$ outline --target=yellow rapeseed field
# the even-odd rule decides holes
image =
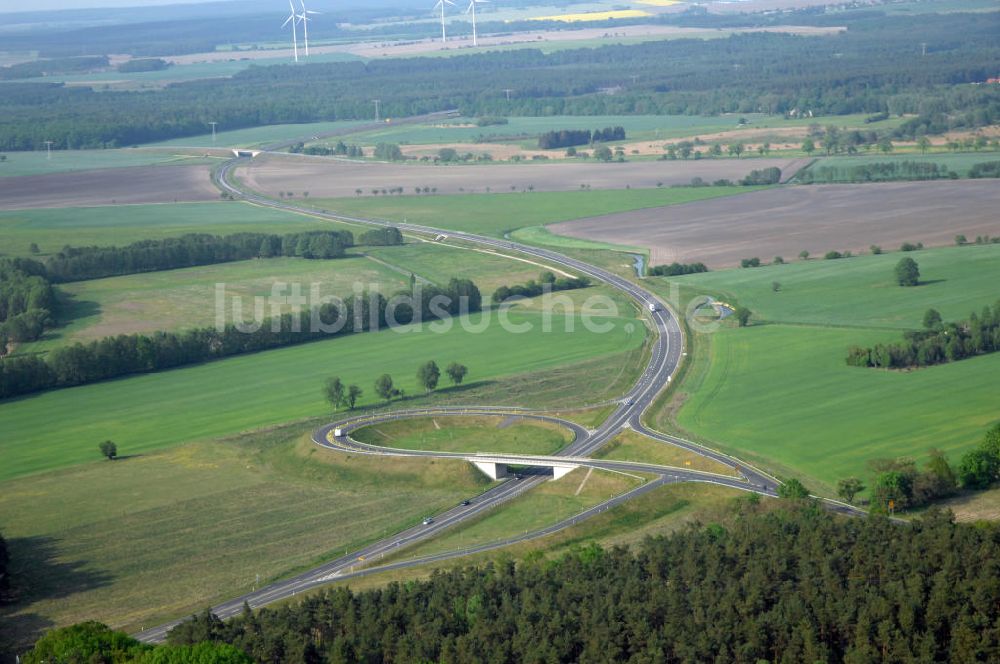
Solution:
[[[529,20],[542,21],[559,21],[568,23],[601,21],[622,18],[638,18],[652,16],[649,13],[641,10],[616,10],[614,11],[592,12],[534,17]],[[671,2],[674,0],[654,0],[652,4],[660,2]]]

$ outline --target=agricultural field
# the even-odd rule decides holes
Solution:
[[[280,124],[230,130],[220,125],[217,129],[216,140],[213,144],[210,127],[205,134],[149,144],[150,147],[174,147],[257,148],[275,142],[310,137],[318,134],[346,130],[359,125],[370,124],[366,121],[341,121],[300,124]]]
[[[845,169],[877,163],[886,163],[907,161],[936,164],[948,170],[957,173],[959,177],[966,178],[970,169],[977,164],[994,161],[1000,161],[1000,152],[975,152],[965,153],[933,152],[927,154],[911,153],[884,155],[848,156],[823,157],[815,161],[807,170],[815,170],[822,167],[832,167]]]
[[[39,208],[95,207],[102,206],[219,201],[219,190],[212,184],[209,165],[188,165],[178,162],[171,165],[161,165],[91,170],[0,178],[0,211]]]
[[[693,275],[673,280],[689,288],[714,294],[754,310],[754,325],[745,329],[726,325],[714,334],[699,334],[695,341],[695,359],[677,404],[676,423],[686,431],[784,474],[801,477],[812,489],[832,495],[837,480],[849,476],[868,477],[867,461],[881,457],[909,456],[922,460],[929,448],[939,448],[953,460],[979,442],[986,428],[997,420],[995,401],[1000,355],[995,354],[909,372],[876,371],[846,366],[845,359],[848,347],[900,340],[902,329],[920,328],[924,311],[934,306],[946,320],[959,320],[1000,298],[1000,245],[932,249],[910,254],[921,266],[923,285],[906,290],[892,284],[892,271],[900,253]]]
[[[513,310],[506,319],[514,325],[529,324],[532,328],[522,333],[509,333],[496,315],[489,311],[466,318],[349,336],[225,359],[207,364],[43,393],[4,403],[0,409],[0,427],[8,436],[0,480],[63,467],[94,459],[97,443],[108,438],[117,442],[122,454],[144,453],[188,441],[220,436],[328,413],[320,391],[325,379],[334,375],[362,387],[361,409],[381,405],[371,385],[380,374],[389,372],[408,396],[422,394],[415,377],[418,365],[432,358],[442,365],[455,360],[469,367],[469,388],[521,374],[541,374],[530,382],[544,381],[544,374],[581,361],[619,355],[642,347],[645,337],[645,326],[627,315],[610,319],[614,328],[606,333],[589,332],[577,319],[572,332],[559,323],[567,317],[557,311],[550,331],[543,331],[541,314]],[[53,436],[53,430],[37,425],[52,420],[52,413],[58,413],[67,435]],[[532,389],[511,393],[519,401]],[[610,371],[606,383],[615,383],[615,371]],[[434,333],[450,323],[451,330]]]
[[[312,201],[315,206],[346,215],[366,216],[425,225],[498,237],[521,228],[542,226],[553,223],[624,211],[675,205],[714,198],[745,194],[755,188],[739,187],[634,189],[626,191],[593,190],[564,192],[500,193],[495,194],[342,198]],[[607,244],[586,243],[582,248],[607,248]],[[555,243],[566,242],[561,238],[554,238]],[[534,237],[542,238],[536,231]]]
[[[795,158],[782,158],[675,160],[668,161],[646,160],[606,163],[593,160],[577,160],[564,163],[539,161],[517,164],[477,164],[441,165],[406,163],[385,163],[270,155],[261,157],[233,172],[251,189],[277,198],[281,192],[292,192],[296,197],[307,191],[311,199],[346,198],[392,198],[400,194],[414,195],[419,187],[422,195],[489,193],[577,192],[583,190],[627,190],[687,186],[697,177],[708,184],[722,178],[735,182],[747,176],[752,170],[776,167],[788,178],[808,162]]]
[[[955,234],[962,233],[968,236],[1000,234],[996,211],[1000,205],[1000,188],[989,180],[969,180],[838,185],[786,186],[747,194],[735,200],[722,199],[697,202],[665,208],[651,208],[554,224],[548,228],[553,233],[593,241],[645,247],[650,250],[653,264],[702,262],[713,268],[735,267],[744,258],[757,257],[766,262],[778,255],[789,261],[805,249],[820,257],[830,250],[861,252],[876,244],[890,250],[905,242],[922,242],[927,246],[953,244]]]
[[[162,151],[125,149],[109,150],[58,150],[53,152],[50,159],[45,151],[25,152],[3,152],[6,159],[0,162],[0,177],[35,175],[116,168],[130,168],[138,166],[210,163],[201,157]]]
[[[364,443],[400,449],[445,452],[498,453],[548,455],[553,454],[573,441],[574,436],[570,430],[555,424],[541,421],[521,420],[515,417],[450,417],[418,418],[383,423],[362,428],[351,433],[352,438]]]
[[[387,126],[383,129],[356,133],[344,137],[344,141],[368,145],[380,142],[390,142],[405,145],[438,145],[475,143],[482,137],[527,148],[537,148],[537,135],[547,132],[568,129],[596,129],[612,126],[625,127],[627,139],[616,143],[627,143],[633,141],[652,141],[711,136],[735,132],[764,132],[769,130],[804,129],[813,124],[873,128],[884,131],[900,123],[901,119],[891,118],[880,122],[865,124],[865,115],[851,115],[802,119],[791,119],[760,113],[736,113],[713,116],[679,115],[567,116],[525,117],[514,116],[507,118],[508,124],[481,127],[476,125],[477,118],[464,117],[454,118],[431,124]],[[548,152],[561,154],[564,150],[552,150]],[[734,138],[739,139],[741,134],[735,133]],[[482,143],[484,149],[490,143]]]
[[[331,224],[307,216],[258,207],[238,202],[205,203],[91,207],[79,208],[43,208],[28,210],[0,211],[0,252],[10,256],[31,256],[29,249],[32,242],[38,245],[42,255],[56,253],[65,245],[82,246],[119,246],[142,240],[175,237],[188,233],[209,233],[221,235],[240,232],[288,233],[329,228]]]
[[[414,525],[423,517],[478,495],[490,482],[469,464],[430,460],[382,459],[336,454],[316,448],[303,433],[321,422],[317,420],[229,439],[192,443],[152,453],[130,454],[114,462],[93,463],[0,484],[0,511],[4,516],[4,535],[15,562],[15,590],[22,598],[16,607],[0,609],[0,636],[14,635],[29,642],[42,629],[95,618],[128,632],[194,611],[349,551],[390,532]]]

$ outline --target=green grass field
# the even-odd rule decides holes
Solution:
[[[933,163],[955,172],[961,177],[967,177],[970,169],[976,164],[994,161],[1000,161],[1000,152],[970,152],[966,153],[934,152],[923,154],[917,152],[912,153],[881,155],[823,157],[817,160],[808,169],[815,171],[821,167],[833,167],[845,169],[868,164],[891,162],[911,161],[923,163]]]
[[[37,243],[43,254],[58,252],[66,244],[77,246],[119,246],[142,240],[174,237],[188,233],[225,234],[243,232],[289,233],[328,228],[336,225],[307,216],[254,206],[245,203],[221,201],[217,203],[186,203],[151,205],[38,209],[0,212],[0,252],[6,255],[28,256],[31,242]],[[341,225],[351,230],[357,227]]]
[[[997,420],[996,391],[1000,355],[996,354],[910,372],[890,372],[848,367],[844,361],[848,347],[901,339],[901,328],[918,328],[926,308],[936,307],[948,321],[964,318],[1000,297],[1000,246],[942,248],[908,254],[919,262],[926,284],[910,290],[891,285],[891,271],[900,254],[861,257],[838,261],[812,261],[781,266],[695,275],[678,279],[687,286],[734,299],[756,312],[757,324],[745,329],[726,326],[714,334],[698,336],[693,370],[685,383],[677,422],[688,431],[788,475],[799,475],[815,489],[830,493],[837,480],[847,476],[867,477],[867,461],[878,457],[911,456],[920,460],[932,446],[945,451],[952,460],[979,442],[986,427]],[[781,282],[781,292],[771,292],[772,281]]]
[[[313,206],[350,215],[364,215],[437,227],[501,237],[507,232],[522,228],[638,209],[665,206],[745,193],[757,189],[749,187],[705,187],[701,188],[675,188],[579,191],[426,196],[402,196],[387,198],[363,197],[359,198],[319,199],[310,202]]]
[[[351,296],[355,284],[387,294],[408,288],[408,279],[399,272],[360,255],[331,261],[316,261],[294,258],[243,261],[69,283],[58,286],[64,297],[58,315],[63,326],[48,331],[42,341],[17,347],[20,353],[44,351],[65,343],[117,335],[215,326],[216,317],[216,290],[218,285],[224,285],[226,315],[232,317],[232,298],[241,296],[244,319],[252,316],[255,297],[270,298],[275,283],[287,284],[279,295],[289,295],[289,284],[300,284],[302,294],[308,297],[312,284],[318,284],[322,295]],[[279,313],[287,313],[293,309],[284,305]]]
[[[630,430],[624,430],[594,455],[603,459],[635,462],[669,466],[728,475],[736,474],[731,468],[720,463],[677,447],[656,441]]]
[[[358,404],[363,407],[378,403],[372,384],[381,373],[390,373],[409,396],[420,394],[415,377],[418,365],[432,358],[440,364],[456,361],[469,366],[468,382],[474,384],[506,376],[551,370],[585,360],[624,352],[642,346],[645,328],[632,318],[613,319],[614,329],[607,334],[589,333],[576,319],[574,331],[566,331],[558,314],[550,332],[543,331],[540,314],[513,312],[508,318],[513,324],[530,323],[534,329],[524,333],[508,333],[494,316],[479,334],[466,331],[459,320],[450,321],[455,327],[446,333],[431,333],[432,324],[351,336],[232,358],[197,366],[28,396],[0,404],[0,430],[4,430],[4,463],[0,471],[0,480],[95,460],[97,443],[108,438],[117,442],[122,454],[136,454],[192,440],[209,438],[319,415],[329,411],[320,394],[325,378],[338,374],[347,383],[357,383],[366,392]],[[464,320],[472,326],[484,322],[486,313]],[[617,378],[609,373],[606,384],[614,383]]]
[[[302,138],[308,140],[309,137],[323,133],[345,129],[371,122],[366,120],[358,121],[340,121],[298,124],[269,125],[242,129],[228,130],[222,126],[217,127],[216,143],[212,142],[211,130],[207,127],[206,134],[175,139],[149,144],[153,147],[189,147],[244,148],[257,147],[278,141]]]
[[[22,601],[0,610],[0,635],[30,642],[37,629],[96,619],[131,632],[238,595],[264,583],[330,559],[480,493],[490,483],[468,463],[431,460],[381,459],[322,451],[302,436],[317,421],[232,439],[190,444],[110,462],[97,463],[3,483],[0,495],[3,532],[13,557],[14,587]]]
[[[670,115],[664,116],[637,115],[613,116],[578,116],[510,117],[507,124],[481,127],[475,125],[476,118],[454,118],[434,124],[388,126],[384,129],[353,134],[343,140],[366,144],[389,142],[409,145],[476,142],[477,137],[507,137],[532,136],[531,140],[511,138],[511,142],[537,148],[534,138],[541,133],[566,129],[596,129],[612,126],[623,126],[626,130],[627,140],[660,140],[724,132],[740,129],[763,129],[802,126],[817,123],[856,127],[864,124],[865,115],[853,115],[787,120],[782,117],[763,114],[746,113],[709,116]],[[899,123],[897,118],[864,126],[885,129]],[[747,120],[748,124],[740,125],[741,118]]]
[[[210,161],[198,156],[173,154],[169,151],[130,150],[126,149],[112,150],[54,150],[49,160],[46,151],[24,152],[5,152],[6,160],[0,162],[0,177],[9,176],[39,175],[75,171],[170,164],[191,164],[210,163]]]
[[[421,418],[390,422],[364,428],[351,433],[352,437],[362,442],[375,445],[410,450],[425,450],[443,452],[497,452],[545,455],[553,454],[573,440],[572,432],[562,427],[545,422],[525,420],[508,422],[506,417],[493,417],[457,417]]]

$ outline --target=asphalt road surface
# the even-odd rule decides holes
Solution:
[[[769,475],[737,459],[699,445],[652,430],[642,424],[641,415],[671,380],[681,361],[684,341],[680,325],[665,303],[650,292],[627,279],[587,263],[550,250],[489,237],[410,224],[332,214],[271,199],[239,189],[228,181],[233,169],[248,162],[245,158],[224,163],[214,174],[215,184],[234,197],[267,207],[310,214],[314,217],[366,225],[394,226],[405,232],[453,241],[457,240],[501,251],[531,256],[601,281],[625,293],[646,313],[655,339],[648,364],[635,385],[617,403],[616,409],[593,432],[571,422],[518,409],[478,407],[462,408],[436,408],[362,416],[327,425],[314,433],[314,443],[337,452],[469,459],[468,454],[399,450],[361,444],[345,435],[338,438],[330,435],[337,426],[347,435],[353,429],[377,422],[431,415],[484,414],[513,414],[561,423],[575,433],[575,440],[553,457],[532,457],[528,455],[489,455],[493,458],[515,464],[520,461],[567,463],[598,468],[654,474],[657,478],[562,522],[505,541],[419,559],[399,561],[379,568],[378,561],[412,544],[430,539],[443,531],[515,497],[550,479],[544,475],[524,473],[521,479],[507,478],[473,499],[469,505],[459,505],[434,517],[432,522],[415,526],[287,580],[279,581],[211,608],[222,619],[241,613],[244,603],[256,608],[335,581],[392,569],[399,569],[462,556],[550,534],[664,484],[678,482],[705,482],[775,497],[780,482]],[[720,475],[664,466],[593,459],[588,457],[627,427],[665,444],[675,445],[733,468],[737,476]],[[141,641],[160,642],[181,619],[136,634]],[[850,506],[829,502],[832,510],[855,511]]]

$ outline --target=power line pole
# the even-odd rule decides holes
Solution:
[[[51,160],[51,147],[53,143],[52,141],[45,141],[45,143],[47,147],[47,160]]]
[[[927,45],[926,41],[921,43],[922,49],[922,56],[926,57],[927,51]]]
[[[381,122],[380,113],[380,109],[381,99],[374,99],[373,102],[375,105],[376,122]]]
[[[208,123],[212,128],[212,143],[215,144],[216,142],[216,128],[217,122],[208,122]]]
[[[508,102],[511,100],[511,94],[513,91],[513,89],[504,89],[505,95],[506,93],[506,98]]]

